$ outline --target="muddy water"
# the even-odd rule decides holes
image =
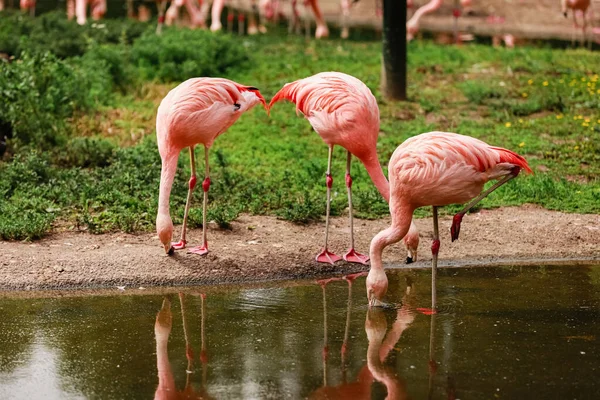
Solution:
[[[600,267],[509,267],[501,268],[447,269],[439,271],[438,299],[441,311],[434,318],[416,310],[430,305],[429,271],[389,270],[390,284],[387,300],[399,303],[396,309],[367,311],[363,276],[351,282],[341,279],[319,284],[313,282],[257,288],[201,288],[163,295],[138,295],[145,292],[138,289],[115,290],[114,296],[34,298],[0,298],[0,399],[98,399],[211,398],[220,399],[287,398],[350,399],[354,398],[471,399],[598,399],[600,389]]]

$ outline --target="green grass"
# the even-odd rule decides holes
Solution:
[[[239,38],[250,60],[234,67],[223,76],[259,88],[268,100],[287,82],[320,72],[334,70],[349,73],[364,81],[380,101],[381,128],[377,152],[384,167],[395,148],[410,136],[433,130],[452,131],[476,137],[494,145],[509,148],[525,156],[536,173],[532,176],[523,175],[495,192],[480,204],[484,208],[532,203],[554,210],[584,213],[600,213],[600,84],[598,80],[600,55],[582,50],[557,50],[525,47],[511,50],[475,45],[458,47],[437,45],[427,42],[412,42],[409,46],[408,102],[386,102],[380,94],[381,45],[374,41],[359,42],[332,40],[306,42],[300,38],[282,34]],[[159,101],[175,83],[143,82],[115,92],[113,100],[84,115],[76,114],[70,121],[70,139],[48,153],[24,148],[0,166],[0,237],[4,239],[35,239],[52,229],[86,229],[93,232],[152,230],[156,213],[160,166],[154,135],[154,112]],[[266,214],[301,223],[319,219],[324,215],[327,148],[303,117],[296,117],[293,104],[282,103],[275,105],[270,117],[259,107],[245,114],[228,132],[217,139],[210,153],[212,183],[208,218],[225,227],[241,213]],[[355,211],[360,218],[375,218],[388,215],[387,207],[358,161],[353,163]],[[181,223],[189,175],[188,152],[183,152],[171,200],[171,211],[175,224]],[[344,183],[345,150],[335,148],[333,167],[334,184],[332,213],[339,216],[348,205]],[[190,226],[200,226],[202,193],[198,189],[190,216]],[[197,157],[201,162],[203,152],[197,148]],[[421,217],[430,211],[423,209],[418,212]],[[446,208],[447,213],[456,210],[456,206]]]

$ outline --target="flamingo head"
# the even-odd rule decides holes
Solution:
[[[370,307],[382,306],[384,304],[381,300],[385,295],[387,291],[388,284],[388,280],[386,275],[383,269],[375,269],[371,268],[367,277],[366,281],[367,295]]]
[[[406,25],[406,29],[407,41],[409,41],[413,40],[415,36],[419,29],[418,25],[416,22],[412,21],[409,20]]]
[[[171,244],[173,232],[173,224],[171,219],[169,215],[160,213],[157,216],[156,225],[157,233],[162,244],[163,244],[166,254],[171,255],[174,253],[174,249]]]
[[[409,231],[403,240],[407,250],[407,259],[406,263],[409,264],[417,261],[417,253],[419,242],[419,236],[418,232],[413,232]]]
[[[265,100],[258,88],[254,87],[245,87],[242,93],[242,97],[243,96],[247,103],[245,110],[249,110],[250,109],[259,103],[261,103],[267,112],[269,114],[269,109]]]

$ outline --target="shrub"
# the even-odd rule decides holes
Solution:
[[[116,150],[114,145],[108,140],[100,138],[76,137],[69,140],[64,148],[57,149],[57,153],[55,157],[56,162],[62,166],[67,167],[80,167],[84,168],[95,167],[105,167],[111,164]]]
[[[75,21],[67,19],[64,12],[57,11],[43,14],[35,18],[31,18],[19,12],[4,12],[0,18],[0,52],[19,58],[22,53],[44,53],[51,50],[58,58],[66,58],[84,55],[90,43],[109,44],[130,44],[149,28],[148,24],[129,20],[107,20],[100,22],[90,21],[90,23],[80,27]]]
[[[14,145],[18,146],[29,144],[45,150],[65,141],[68,128],[65,121],[76,112],[91,109],[99,102],[104,104],[110,95],[112,83],[108,68],[104,67],[101,60],[95,63],[71,62],[59,60],[50,53],[34,55],[24,54],[21,59],[10,63],[5,62],[0,65],[0,91],[4,99],[0,104],[0,120],[11,126]]]
[[[141,77],[145,79],[157,79],[164,82],[175,81],[180,81],[199,76],[217,76],[222,75],[231,68],[245,63],[249,59],[238,38],[224,34],[217,34],[203,30],[171,29],[166,31],[160,36],[150,33],[146,33],[134,42],[131,55],[133,63],[139,68]]]

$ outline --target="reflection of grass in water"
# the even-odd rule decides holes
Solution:
[[[384,167],[395,148],[408,137],[431,130],[446,130],[470,135],[523,154],[537,173],[533,176],[523,176],[498,190],[480,204],[483,208],[534,203],[551,209],[587,213],[600,211],[600,140],[600,86],[595,68],[600,64],[600,55],[583,51],[524,48],[509,50],[480,46],[439,46],[424,41],[409,44],[409,102],[397,103],[385,102],[380,95],[380,46],[378,42],[305,41],[301,38],[269,36],[241,38],[252,59],[227,76],[242,83],[256,85],[268,100],[284,83],[322,71],[337,70],[357,76],[369,86],[380,102],[382,126],[377,150]],[[70,141],[65,145],[77,154],[68,151],[19,156],[9,164],[0,165],[1,173],[0,238],[35,238],[48,231],[52,220],[59,218],[63,227],[81,227],[94,232],[152,230],[156,213],[160,164],[154,137],[154,115],[156,104],[173,84],[146,83],[125,94],[116,94],[111,106],[104,106],[96,116],[76,117],[77,133],[90,137],[108,137],[108,141]],[[318,219],[325,213],[325,176],[327,148],[305,119],[295,116],[293,105],[281,103],[274,108],[270,119],[260,107],[244,115],[227,133],[217,139],[211,153],[211,178],[209,217],[225,227],[242,212],[276,215],[299,223]],[[358,161],[353,162],[355,211],[360,218],[375,218],[388,215],[388,209]],[[335,149],[333,168],[334,183],[332,215],[340,215],[348,205],[344,183],[345,155],[342,148]],[[171,208],[175,224],[181,223],[189,175],[188,155],[183,153],[171,200]],[[200,189],[190,216],[190,226],[197,227],[202,222]],[[418,216],[428,215],[428,208],[417,212]],[[204,176],[200,161],[199,177]],[[459,208],[447,207],[446,213]]]

